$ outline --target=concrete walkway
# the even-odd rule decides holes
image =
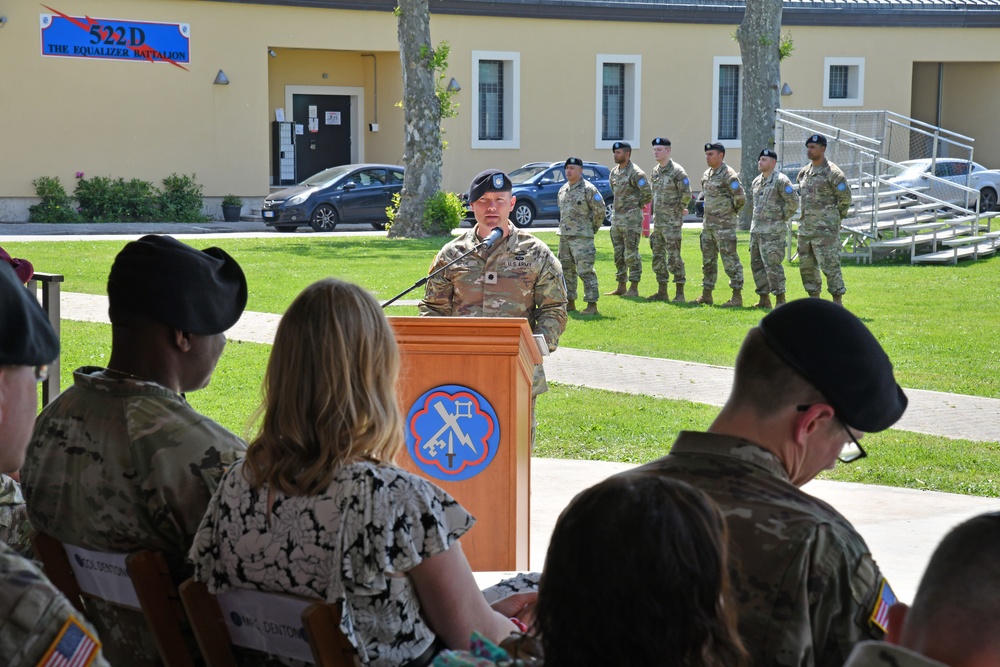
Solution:
[[[953,525],[982,512],[1000,510],[1000,499],[828,481],[812,481],[804,489],[839,509],[860,530],[901,600],[911,600],[934,546]],[[548,378],[561,383],[717,405],[724,403],[732,380],[732,368],[583,350],[561,348],[545,361]],[[611,475],[633,467],[628,464],[534,458],[532,462],[532,507],[530,568],[541,570],[550,535],[560,512],[577,493]],[[1000,400],[916,390],[906,390],[911,404],[897,428],[953,438],[966,438],[979,441],[996,441],[1000,435]],[[107,323],[107,299],[103,296],[63,292],[61,302],[63,319]],[[281,316],[248,311],[227,334],[231,339],[270,344]],[[487,576],[480,583],[490,583]]]

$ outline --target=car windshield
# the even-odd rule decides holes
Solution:
[[[323,187],[328,185],[351,171],[352,167],[349,165],[343,165],[341,166],[333,167],[320,172],[302,181],[299,185],[303,186],[312,187],[318,186]]]
[[[917,178],[927,170],[928,163],[924,162],[917,163],[902,163],[899,165],[888,165],[883,177],[890,178],[896,178],[900,177],[913,178]]]
[[[513,171],[508,175],[513,185],[514,184],[523,184],[541,172],[547,169],[549,165],[542,165],[540,166],[530,166],[519,168]]]

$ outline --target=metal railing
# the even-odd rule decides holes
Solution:
[[[61,339],[60,320],[61,316],[60,299],[61,284],[64,280],[64,276],[60,274],[41,273],[36,272],[26,285],[28,290],[39,300],[57,337]],[[60,392],[60,356],[49,364],[49,378],[42,383],[42,406],[46,405],[56,398]]]

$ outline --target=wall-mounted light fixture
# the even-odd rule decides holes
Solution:
[[[271,58],[275,58],[277,57],[277,53],[272,49],[268,49],[267,53]]]
[[[230,81],[224,72],[220,69],[214,80],[214,85],[229,85]]]
[[[452,92],[459,92],[462,88],[454,77],[452,77],[447,87],[447,91]]]
[[[789,85],[786,83],[784,83],[780,93],[783,96],[789,96],[793,94],[793,92]]]

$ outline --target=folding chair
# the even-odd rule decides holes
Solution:
[[[162,554],[144,549],[129,554],[95,551],[64,544],[46,533],[35,532],[32,541],[36,556],[42,563],[46,574],[54,585],[61,590],[81,613],[86,614],[84,598],[98,599],[107,603],[140,611],[144,616],[165,667],[194,667],[194,660],[188,651],[182,628],[187,623],[182,604]]]
[[[205,584],[192,578],[182,583],[179,590],[207,667],[237,667],[238,663],[231,646],[249,648],[272,655],[314,662],[318,667],[353,667],[357,665],[354,648],[340,630],[341,612],[336,606],[311,599],[247,589],[234,589],[214,595],[209,593]]]

